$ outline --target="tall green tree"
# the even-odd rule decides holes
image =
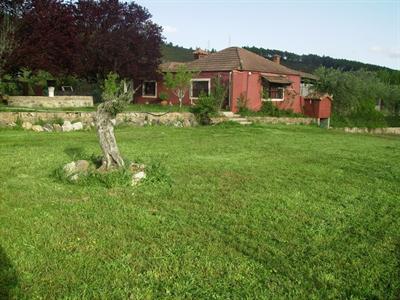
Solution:
[[[98,137],[103,154],[101,170],[108,171],[115,168],[121,168],[125,166],[124,161],[120,153],[116,140],[114,132],[115,118],[118,112],[122,112],[124,108],[132,98],[132,92],[129,88],[125,93],[125,82],[119,79],[118,75],[110,72],[104,82],[102,95],[103,101],[98,107],[95,118]]]
[[[362,70],[348,72],[344,72],[336,69],[322,67],[316,70],[315,74],[320,78],[315,86],[316,90],[321,92],[328,93],[333,95],[333,110],[334,116],[351,120],[359,119],[360,121],[364,120],[365,124],[373,124],[374,120],[378,123],[382,124],[385,122],[383,113],[386,115],[398,115],[400,108],[400,85],[393,84],[383,81],[381,75],[374,72]],[[383,103],[383,111],[381,112],[375,109],[377,103]]]

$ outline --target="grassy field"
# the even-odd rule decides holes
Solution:
[[[89,299],[278,299],[286,298],[303,299],[398,299],[400,290],[400,139],[395,137],[355,135],[309,127],[253,125],[249,127],[225,126],[186,128],[151,127],[117,129],[116,133],[123,155],[130,159],[139,159],[147,163],[160,161],[173,180],[172,188],[162,185],[144,185],[134,188],[71,185],[57,181],[51,174],[57,167],[81,156],[100,153],[95,132],[39,133],[10,130],[0,130],[0,298]]]

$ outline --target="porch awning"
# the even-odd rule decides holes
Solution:
[[[280,76],[276,76],[262,75],[262,78],[270,83],[280,84],[285,85],[289,85],[293,82],[290,80],[286,77]]]

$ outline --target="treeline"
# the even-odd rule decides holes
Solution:
[[[162,45],[162,53],[163,61],[168,62],[172,61],[175,62],[188,62],[193,60],[193,53],[194,49],[190,48],[185,48],[177,45],[173,45],[170,41],[170,43],[166,43]]]
[[[272,58],[274,54],[280,54],[282,63],[286,66],[293,69],[311,73],[320,67],[339,69],[343,71],[356,71],[361,69],[371,71],[380,71],[384,70],[389,71],[395,71],[388,68],[376,65],[370,64],[344,59],[338,59],[327,56],[321,56],[313,54],[305,54],[301,55],[290,52],[272,49],[268,49],[255,47],[244,47],[244,48],[268,59]]]
[[[392,83],[390,76],[384,73],[362,70],[344,72],[337,69],[320,67],[314,73],[320,78],[315,84],[315,89],[323,93],[327,93],[333,95],[333,102],[332,125],[339,127],[345,126],[356,127],[373,127],[400,126],[400,120],[399,116],[400,110],[400,85]],[[385,78],[385,74],[390,77]]]

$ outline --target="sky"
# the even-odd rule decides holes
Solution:
[[[230,46],[253,46],[287,51],[299,54],[316,54],[380,65],[400,70],[400,0],[369,0],[359,1],[353,0],[345,1],[319,0],[247,0],[136,0],[135,2],[147,8],[152,15],[152,20],[163,27],[163,34],[168,42],[186,47],[209,49],[213,48],[221,50]]]

